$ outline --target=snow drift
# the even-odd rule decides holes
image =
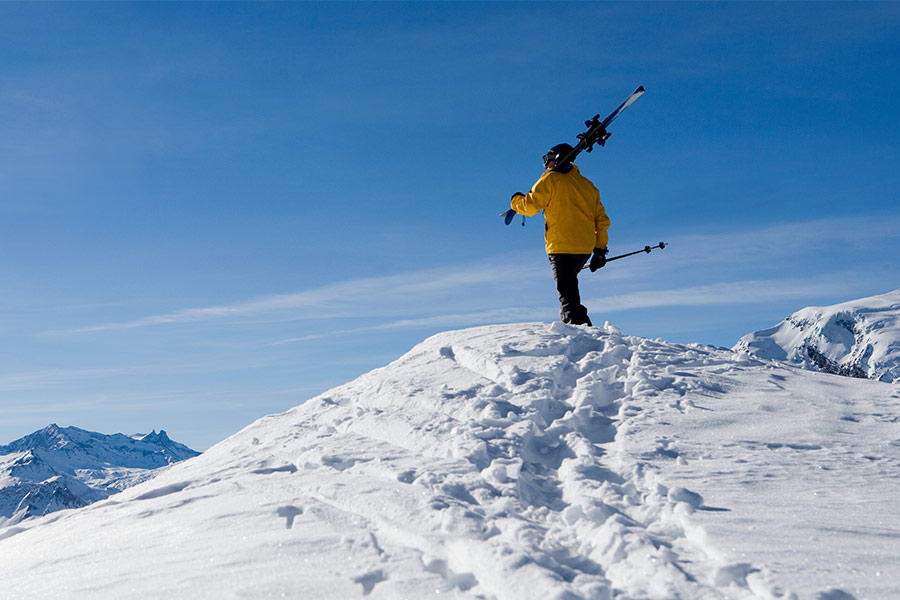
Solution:
[[[774,327],[747,335],[738,342],[734,349],[763,358],[786,361],[799,366],[847,376],[869,378],[887,382],[900,381],[900,289],[889,293],[827,307],[808,307],[794,313]]]
[[[891,598],[900,584],[900,532],[896,520],[896,475],[900,462],[900,392],[895,385],[805,371],[722,349],[631,337],[610,326],[594,328],[538,323],[484,327],[435,335],[395,361],[279,415],[266,416],[196,458],[179,463],[152,480],[80,510],[61,512],[0,531],[0,574],[6,598],[410,598],[553,600],[744,598]]]

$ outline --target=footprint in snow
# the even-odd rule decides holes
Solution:
[[[303,513],[303,508],[290,505],[288,505],[277,508],[277,516],[286,518],[286,528],[291,530],[295,517]]]
[[[194,482],[186,481],[172,484],[151,490],[140,495],[135,498],[137,500],[147,500],[161,497],[179,492],[185,489]]]
[[[832,589],[824,592],[820,592],[816,597],[815,600],[856,600],[854,596],[848,593],[843,590],[837,589]]]
[[[376,570],[357,577],[352,580],[355,583],[360,583],[363,587],[363,595],[366,596],[372,592],[376,584],[386,580],[387,576],[380,570]]]
[[[295,473],[298,469],[296,465],[290,464],[274,467],[266,467],[253,470],[251,473],[263,475],[267,475],[284,472],[291,473]]]

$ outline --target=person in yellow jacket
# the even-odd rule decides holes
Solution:
[[[560,318],[562,322],[577,325],[592,325],[586,309],[581,303],[577,277],[589,260],[592,273],[606,264],[609,220],[598,191],[591,181],[581,175],[578,167],[570,163],[558,167],[557,162],[573,150],[569,144],[558,144],[543,156],[545,171],[527,194],[517,193],[511,198],[511,208],[518,214],[532,216],[544,210],[546,247],[560,299]]]

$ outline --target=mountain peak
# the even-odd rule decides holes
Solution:
[[[141,441],[154,442],[170,442],[171,440],[168,436],[165,430],[160,429],[158,433],[155,429],[149,433],[138,437]]]
[[[30,450],[42,449],[51,450],[56,450],[66,446],[69,442],[69,432],[79,431],[72,428],[63,428],[52,422],[51,424],[5,446],[0,445],[0,454]]]
[[[64,508],[80,507],[108,496],[148,478],[153,471],[199,454],[186,446],[172,441],[163,430],[136,438],[118,434],[108,435],[72,427],[62,427],[53,423],[37,431],[0,448],[0,521],[11,519],[15,521]]]
[[[874,379],[886,382],[900,381],[900,289],[888,293],[825,307],[808,307],[791,314],[776,326],[749,334],[740,339],[733,349],[760,358],[784,361],[804,368],[853,377]]]

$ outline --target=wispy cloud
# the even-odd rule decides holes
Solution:
[[[773,261],[817,253],[829,253],[835,257],[853,250],[874,249],[886,245],[894,246],[900,239],[900,215],[876,217],[853,217],[837,219],[815,219],[806,221],[777,223],[751,228],[738,228],[715,233],[689,233],[670,239],[671,251],[678,254],[681,261],[697,264]]]
[[[464,327],[514,321],[541,320],[547,318],[551,311],[534,308],[512,307],[513,308],[492,309],[474,312],[437,315],[417,318],[400,319],[368,326],[348,329],[334,330],[279,340],[267,345],[277,345],[303,342],[338,335],[353,335],[408,328],[441,328]]]
[[[32,389],[38,386],[43,387],[58,387],[70,384],[74,381],[81,381],[95,379],[104,379],[133,373],[134,369],[98,368],[96,369],[41,369],[11,374],[0,374],[0,391],[5,392]]]
[[[139,376],[155,376],[190,373],[203,366],[195,363],[178,362],[171,364],[154,364],[132,365],[125,367],[80,368],[44,368],[30,369],[9,373],[0,373],[0,392],[13,392],[38,389],[63,389],[68,391],[84,382],[93,381],[131,380]]]
[[[615,312],[639,309],[669,307],[754,304],[771,302],[777,300],[810,298],[843,294],[855,284],[860,283],[862,279],[846,272],[842,277],[831,276],[811,279],[789,279],[749,280],[665,289],[656,289],[591,299],[587,301],[603,307],[604,312]]]
[[[583,293],[589,302],[610,311],[669,306],[696,306],[763,302],[779,299],[804,299],[839,294],[862,275],[852,272],[829,275],[828,264],[816,273],[799,271],[785,277],[770,278],[773,269],[795,263],[796,256],[836,255],[849,247],[864,254],[881,245],[893,247],[900,236],[900,217],[875,220],[864,218],[814,220],[712,234],[685,235],[670,240],[670,247],[651,258],[629,258],[627,268],[618,264],[584,280]],[[519,256],[498,256],[472,264],[393,275],[346,280],[293,293],[262,296],[235,303],[186,308],[124,321],[104,323],[70,330],[64,333],[86,333],[227,320],[246,324],[334,318],[350,315],[377,322],[356,328],[330,328],[327,335],[346,334],[415,327],[449,327],[545,317],[555,301],[547,263]],[[275,342],[288,343],[321,338],[327,334],[313,332]],[[768,272],[754,271],[754,265],[768,265]],[[637,286],[645,287],[655,286],[647,291],[629,291]]]
[[[427,306],[429,301],[445,304],[450,297],[457,298],[465,291],[489,286],[506,285],[541,275],[541,271],[526,265],[518,265],[514,268],[497,268],[503,264],[499,258],[495,264],[482,263],[439,270],[430,269],[406,274],[347,280],[295,293],[264,296],[237,303],[204,307],[187,308],[128,321],[100,324],[71,330],[64,333],[82,333],[139,328],[171,324],[182,324],[229,318],[255,318],[283,313],[283,319],[314,318],[357,309],[363,306],[388,308],[387,312],[402,312],[409,306]],[[306,311],[298,317],[298,311]]]

